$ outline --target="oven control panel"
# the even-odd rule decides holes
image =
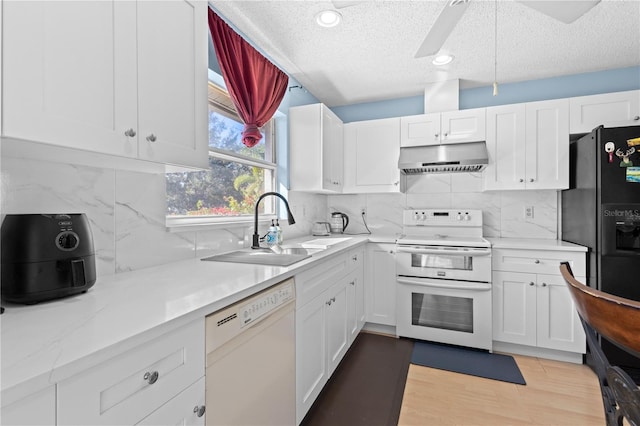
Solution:
[[[403,224],[406,226],[444,226],[467,227],[475,227],[482,226],[482,211],[470,209],[412,209],[403,211]]]

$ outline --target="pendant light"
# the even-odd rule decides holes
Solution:
[[[495,0],[495,14],[494,37],[494,73],[493,92],[493,96],[498,96],[497,70],[497,35],[498,5],[498,0]]]

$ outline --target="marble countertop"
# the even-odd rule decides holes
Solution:
[[[487,237],[486,239],[491,242],[493,249],[516,249],[539,250],[572,251],[585,252],[589,249],[587,247],[567,242],[561,240],[545,239],[508,238],[499,238]]]
[[[3,403],[7,404],[69,377],[180,326],[207,315],[309,268],[316,261],[366,243],[369,237],[353,235],[351,239],[314,254],[309,258],[287,267],[202,261],[198,258],[130,272],[101,277],[87,293],[30,306],[5,304],[5,313],[0,316],[1,338],[1,368],[0,375]],[[300,241],[312,239],[307,236]]]

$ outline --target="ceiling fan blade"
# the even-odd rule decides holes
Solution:
[[[348,7],[357,5],[365,2],[363,1],[365,0],[355,0],[351,1],[347,0],[332,0],[332,4],[336,9],[340,9]]]
[[[447,2],[447,4],[440,14],[416,53],[414,58],[418,58],[436,54],[440,49],[463,15],[469,4],[469,0],[453,0]]]
[[[517,0],[518,2],[527,6],[541,13],[568,24],[573,22],[582,16],[601,1],[599,0],[548,1]]]

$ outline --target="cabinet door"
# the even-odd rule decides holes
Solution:
[[[524,143],[525,139],[525,121],[526,117],[524,104],[517,104],[486,108],[486,141],[489,158],[489,163],[483,173],[485,190],[520,189],[525,189],[524,175],[525,157]]]
[[[400,118],[391,118],[390,119],[374,120],[350,123],[345,128],[345,163],[344,167],[345,173],[345,183],[344,192],[366,193],[381,192],[398,192],[400,176],[398,166],[400,143]]]
[[[322,183],[323,189],[334,191],[341,191],[343,184],[343,169],[344,165],[343,138],[343,124],[339,118],[324,105],[322,107],[322,143],[323,147],[322,156],[322,170],[323,174]]]
[[[395,244],[369,244],[367,254],[365,271],[367,275],[365,288],[366,300],[367,321],[373,323],[396,326],[396,287]]]
[[[450,143],[467,142],[482,141],[486,139],[486,123],[485,108],[472,109],[457,111],[453,111],[441,113],[441,143]]]
[[[327,352],[328,359],[327,363],[328,369],[328,376],[330,377],[348,349],[349,335],[347,328],[347,287],[346,280],[343,279],[331,288],[325,295],[326,324]]]
[[[569,182],[569,148],[568,99],[526,103],[526,154],[525,177],[527,189],[567,189]]]
[[[516,272],[497,272],[493,271],[493,340],[498,341],[532,346],[536,346],[536,275]]]
[[[3,1],[3,57],[2,61],[3,94],[3,136],[42,142],[99,152],[136,157],[137,153],[137,138],[124,135],[128,129],[137,130],[136,55],[136,2],[108,1],[56,2],[50,1]]]
[[[349,346],[354,341],[361,329],[364,323],[364,303],[363,280],[362,273],[354,272],[347,277],[347,305],[348,309],[347,314],[347,327],[349,336]]]
[[[181,0],[175,1],[137,2],[139,133],[139,158],[162,162],[208,168],[207,85],[207,42],[206,2]]]
[[[570,133],[587,133],[596,127],[603,125],[606,127],[615,127],[635,125],[640,125],[640,90],[629,91],[603,94],[570,98]]]
[[[319,394],[328,379],[325,321],[325,304],[327,300],[323,293],[302,307],[296,310],[296,412],[297,424],[301,421]]]
[[[42,390],[10,404],[2,406],[1,413],[2,425],[8,425],[19,426],[26,425],[56,425],[56,405],[55,386],[52,385]]]
[[[205,379],[202,378],[196,382],[137,424],[141,426],[168,425],[199,426],[203,426],[205,422]]]
[[[401,117],[401,131],[400,146],[403,147],[415,146],[434,145],[440,144],[440,113],[435,113],[431,114],[427,114]]]
[[[586,337],[569,290],[561,275],[537,275],[537,346],[542,347],[580,353],[586,353]]]

